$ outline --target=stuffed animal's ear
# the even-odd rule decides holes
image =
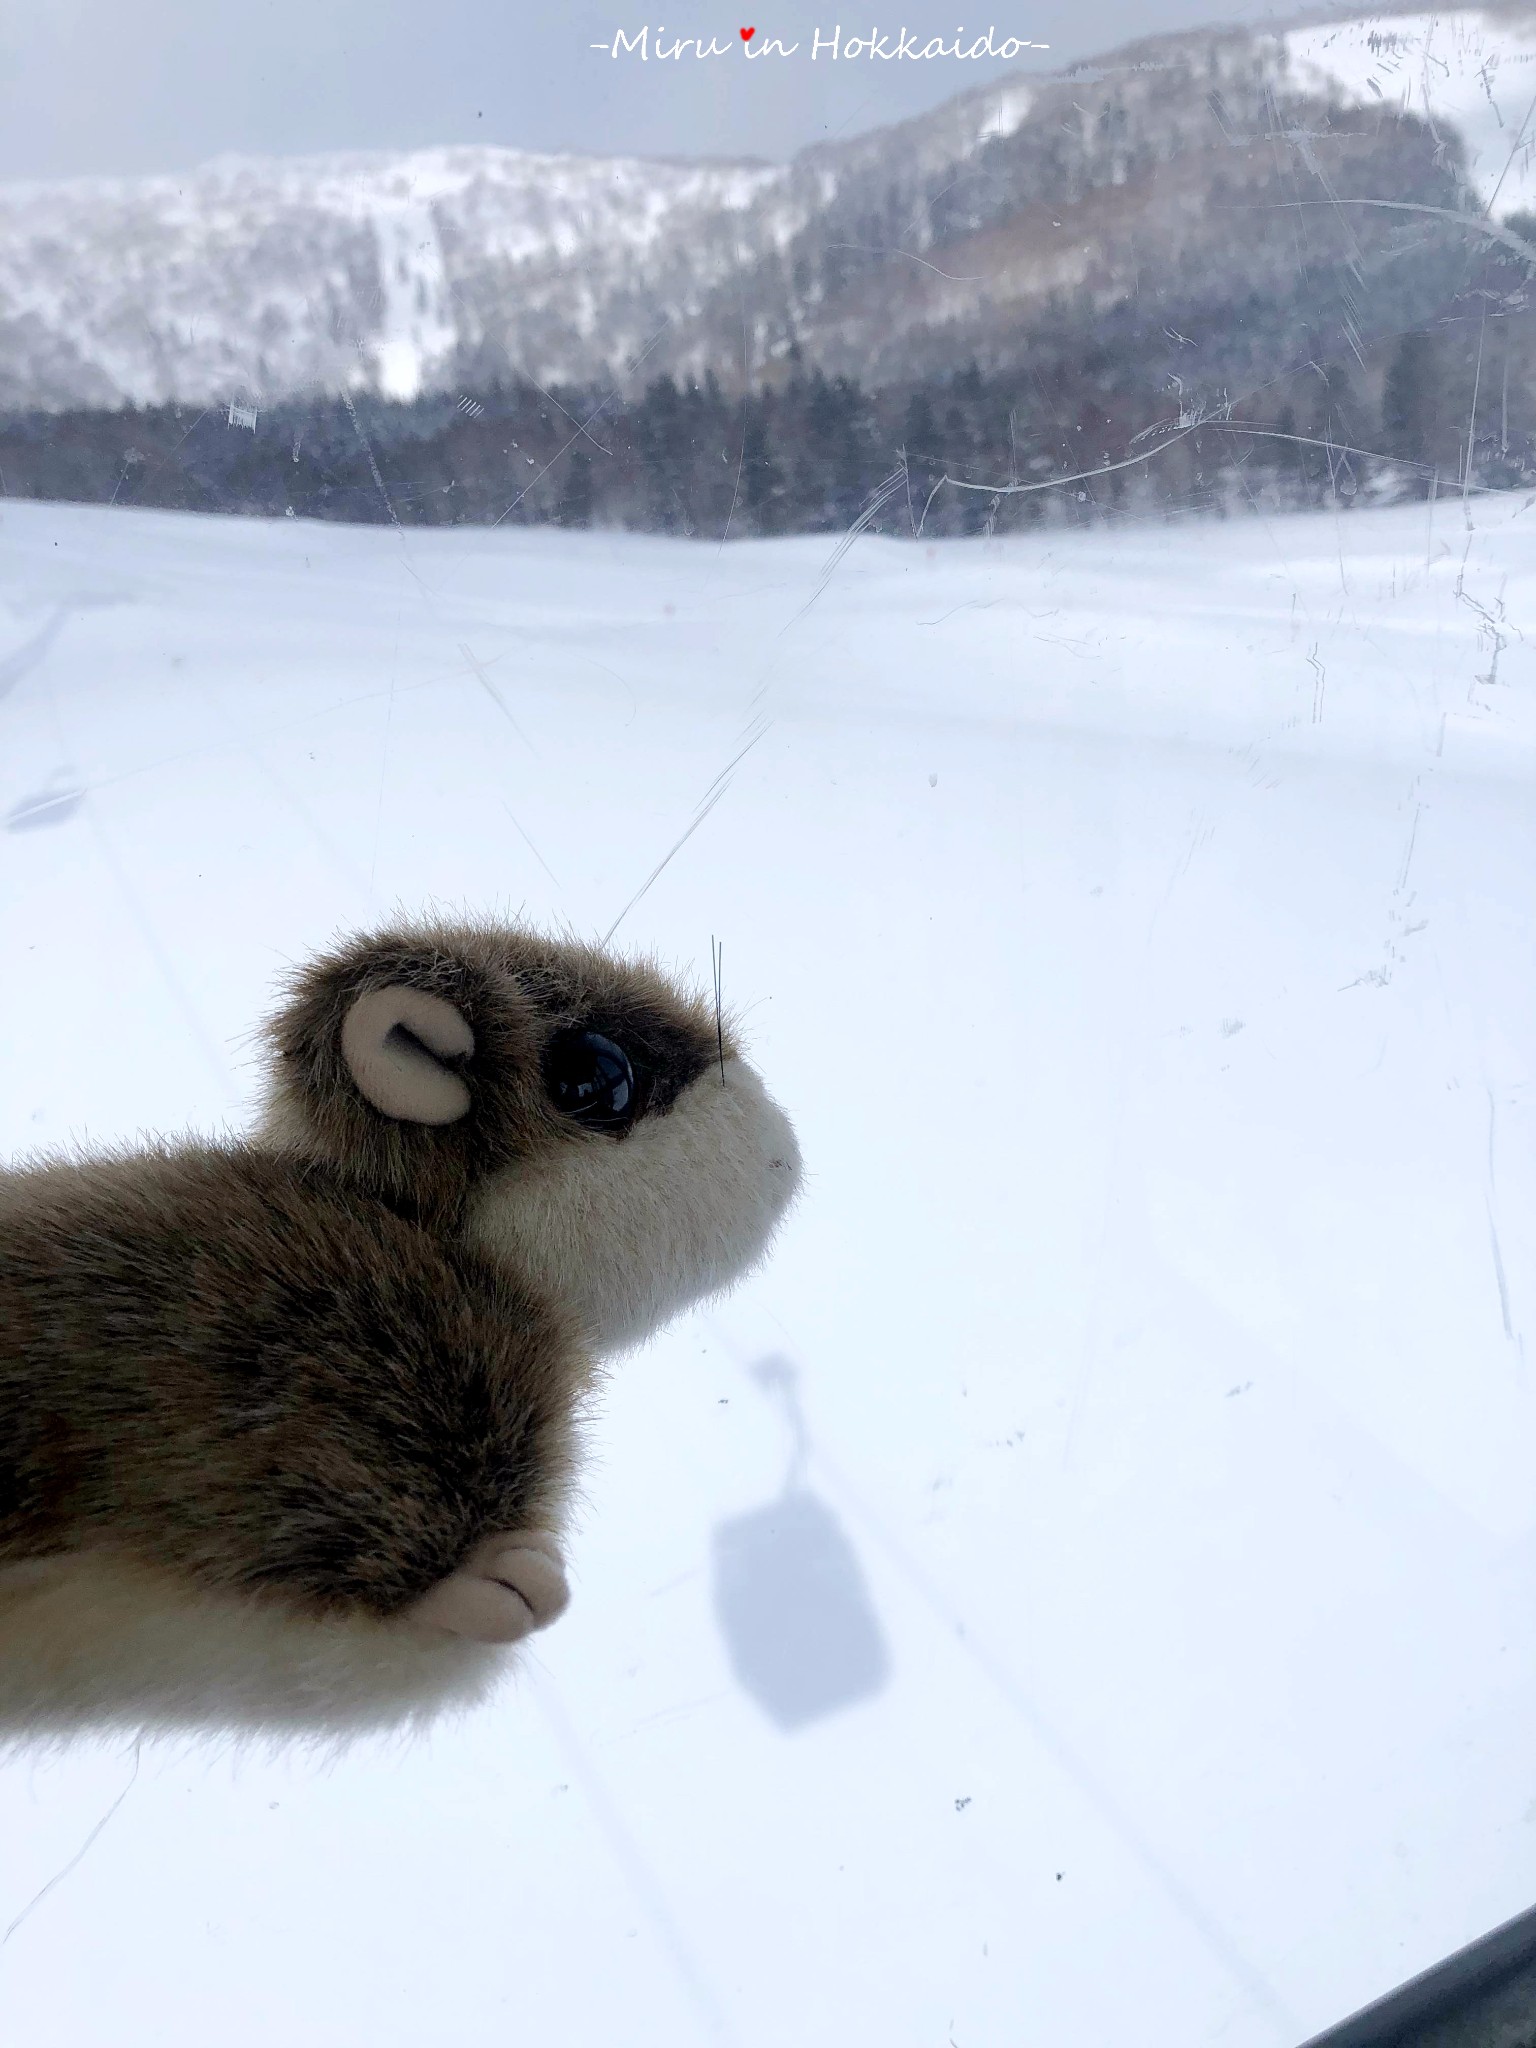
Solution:
[[[354,1000],[341,1026],[341,1054],[363,1098],[386,1116],[407,1123],[443,1126],[460,1120],[471,1108],[471,1093],[464,1079],[448,1065],[474,1053],[474,1034],[462,1013],[444,998],[398,983],[366,992]]]

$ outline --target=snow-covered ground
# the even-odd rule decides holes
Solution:
[[[861,542],[827,574],[824,541],[706,545],[596,536],[368,531],[5,504],[0,533],[0,1152],[241,1120],[251,1097],[248,1033],[284,960],[399,903],[498,904],[601,935],[700,817],[618,933],[707,974],[711,936],[759,1060],[801,1127],[810,1190],[765,1274],[616,1373],[573,1547],[576,1601],[493,1708],[416,1746],[365,1744],[334,1765],[117,1742],[0,1766],[0,2032],[6,2040],[174,2048],[482,2040],[764,2048],[1285,2048],[1536,1899],[1536,805],[1536,506],[1459,498],[1436,508],[927,546]]]

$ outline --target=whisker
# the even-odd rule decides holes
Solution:
[[[723,942],[717,942],[712,935],[711,942],[712,966],[714,981],[717,1033],[717,1043],[722,1088],[726,1085],[723,1043]]]

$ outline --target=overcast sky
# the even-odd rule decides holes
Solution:
[[[979,0],[974,8],[924,0],[763,0],[755,18],[725,13],[720,0],[682,0],[647,13],[629,5],[558,5],[502,0],[0,0],[0,178],[179,169],[226,151],[281,154],[478,141],[529,148],[609,153],[787,156],[804,144],[897,120],[1012,68],[1055,68],[1143,34],[1223,19],[1257,25],[1294,14],[1256,0]],[[936,57],[926,61],[808,58],[814,36],[894,36],[904,25],[916,40],[983,35],[991,19],[997,35],[1052,46],[1015,64]],[[668,45],[685,36],[730,46],[727,56],[677,61],[627,54],[616,60],[589,46],[647,26]],[[802,47],[793,58],[742,58],[740,27]]]

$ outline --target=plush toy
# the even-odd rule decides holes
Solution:
[[[729,1024],[653,970],[516,928],[419,925],[349,942],[298,972],[268,1032],[269,1078],[261,1120],[247,1141],[175,1143],[0,1172],[0,1730],[33,1734],[93,1724],[331,1730],[387,1725],[482,1696],[512,1642],[553,1620],[567,1599],[559,1542],[595,1360],[631,1345],[756,1263],[798,1186],[794,1132],[740,1054]]]

